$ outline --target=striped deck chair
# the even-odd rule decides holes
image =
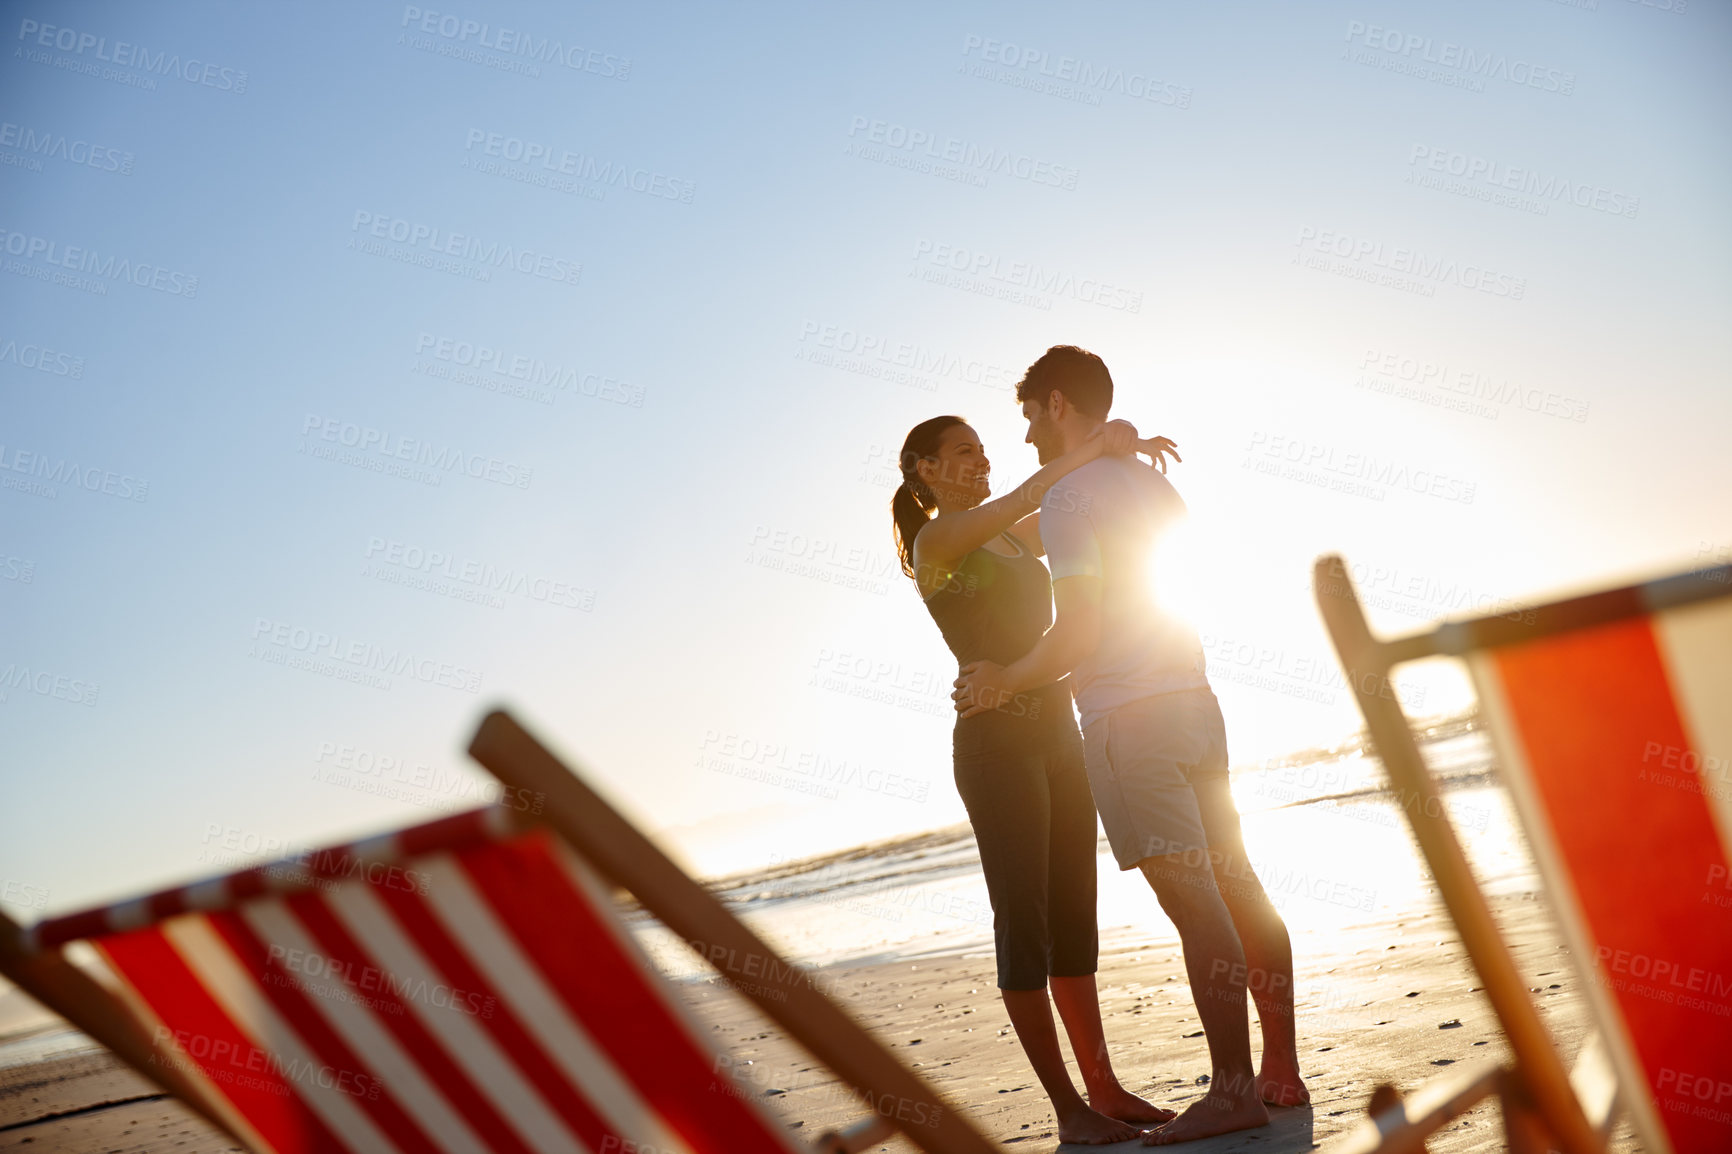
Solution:
[[[505,804],[24,928],[0,922],[0,971],[252,1151],[634,1154],[799,1151],[790,1130],[758,1104],[763,1088],[741,1085],[619,922],[607,884],[625,888],[857,1092],[866,1120],[820,1139],[818,1151],[853,1151],[902,1133],[933,1154],[987,1154],[992,1145],[824,995],[809,973],[784,961],[514,722],[499,712],[484,720],[470,751],[505,783]]]
[[[1393,789],[1402,798],[1415,835],[1514,1054],[1509,1067],[1474,1067],[1429,1084],[1406,1102],[1385,1087],[1368,1120],[1340,1141],[1337,1152],[1421,1150],[1425,1136],[1492,1093],[1499,1094],[1511,1151],[1603,1151],[1616,1109],[1627,1110],[1647,1154],[1732,1152],[1732,566],[1721,566],[1491,617],[1446,623],[1416,635],[1381,641],[1372,637],[1341,559],[1325,556],[1313,572],[1318,603]],[[1392,666],[1436,654],[1466,659],[1499,757],[1500,771],[1529,839],[1549,902],[1562,926],[1596,1033],[1569,1074],[1490,914],[1389,682]]]

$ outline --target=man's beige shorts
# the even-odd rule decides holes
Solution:
[[[1130,870],[1147,858],[1210,848],[1195,786],[1204,779],[1228,774],[1228,762],[1224,723],[1217,699],[1210,689],[1203,688],[1158,695],[1131,702],[1093,721],[1084,732],[1085,765],[1097,811],[1120,868]]]

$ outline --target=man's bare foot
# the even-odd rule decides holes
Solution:
[[[1124,1142],[1136,1137],[1143,1132],[1139,1128],[1109,1117],[1088,1106],[1081,1106],[1058,1119],[1058,1136],[1061,1143],[1096,1145]]]
[[[1269,1124],[1269,1115],[1263,1103],[1252,1097],[1230,1097],[1212,1090],[1201,1099],[1193,1103],[1175,1120],[1145,1135],[1142,1140],[1144,1145],[1157,1146],[1175,1144],[1240,1130],[1260,1127]]]
[[[1256,1080],[1257,1091],[1262,1101],[1269,1105],[1281,1107],[1295,1107],[1309,1104],[1310,1098],[1308,1091],[1297,1071],[1296,1065],[1265,1063]]]
[[[1091,1107],[1103,1115],[1126,1122],[1153,1125],[1172,1121],[1176,1116],[1175,1112],[1154,1105],[1126,1090],[1121,1086],[1115,1086],[1109,1090],[1099,1094],[1091,1092],[1088,1099]]]

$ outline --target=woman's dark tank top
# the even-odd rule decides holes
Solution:
[[[924,602],[961,667],[982,659],[1006,666],[1025,655],[1052,624],[1051,581],[1045,565],[1018,540],[1004,536],[1020,550],[1011,557],[981,547],[966,555],[942,586]],[[971,718],[958,724],[985,723],[1001,718],[1022,722],[1074,724],[1068,687],[1058,682],[1021,694],[1003,709]]]

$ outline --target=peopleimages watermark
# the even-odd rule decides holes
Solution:
[[[844,154],[879,163],[986,188],[992,175],[1068,190],[1075,190],[1080,170],[1007,148],[983,146],[973,142],[892,121],[856,115],[851,118]]]
[[[1722,1018],[1732,1018],[1732,975],[1714,972],[1675,958],[1656,957],[1645,953],[1598,945],[1596,949],[1596,967],[1594,977],[1602,987]],[[1727,1085],[1727,1097],[1732,1099],[1732,1085]]]
[[[1365,777],[1338,763],[1300,765],[1286,766],[1236,778],[1234,787],[1283,806],[1305,804],[1328,809],[1350,820],[1396,829],[1401,820],[1398,814],[1405,814],[1411,820],[1448,818],[1457,828],[1482,833],[1490,829],[1491,809],[1483,805],[1448,805],[1441,797],[1405,790],[1393,792],[1367,784]],[[1402,697],[1408,697],[1410,691],[1404,688]]]
[[[923,238],[916,241],[910,276],[922,281],[1050,312],[1057,297],[1118,312],[1140,313],[1145,294],[1093,279],[1023,261],[1011,261],[989,253]]]
[[[21,492],[51,500],[57,499],[60,485],[125,500],[145,503],[149,494],[149,480],[93,465],[85,465],[64,457],[55,458],[46,453],[19,449],[0,442],[0,488]]]
[[[1404,462],[1356,451],[1343,451],[1320,442],[1263,431],[1253,431],[1242,467],[1267,475],[1292,480],[1351,495],[1382,501],[1391,490],[1411,492],[1447,501],[1472,504],[1477,491],[1477,483],[1430,469],[1412,467]]]
[[[1211,681],[1239,684],[1325,705],[1335,703],[1337,691],[1348,690],[1391,700],[1399,699],[1410,709],[1422,709],[1426,693],[1423,684],[1393,682],[1382,674],[1344,670],[1334,658],[1291,654],[1284,649],[1237,637],[1205,633],[1198,635]]]
[[[347,1002],[392,1015],[402,1015],[405,1003],[417,1003],[434,1009],[447,1010],[489,1020],[496,1015],[497,999],[494,995],[430,981],[423,977],[400,975],[365,962],[341,959],[272,941],[267,948],[267,958],[284,972],[266,972],[267,983],[288,985],[310,995]]]
[[[83,357],[53,348],[41,343],[9,337],[0,338],[0,364],[10,364],[47,375],[80,379],[84,376],[85,362]]]
[[[34,582],[36,564],[34,560],[13,555],[0,549],[0,579],[29,585]]]
[[[527,489],[533,477],[533,468],[494,457],[350,422],[309,413],[304,417],[299,453],[323,460],[439,486],[446,474],[456,473],[508,487]]]
[[[216,1082],[286,1098],[294,1092],[285,1083],[337,1092],[359,1099],[377,1100],[382,1082],[369,1074],[284,1056],[256,1045],[158,1024],[155,1028],[155,1044],[149,1060],[151,1065],[169,1066],[191,1075],[201,1075]]]
[[[1402,246],[1387,248],[1384,242],[1303,225],[1294,244],[1299,248],[1291,262],[1311,269],[1426,296],[1435,296],[1437,284],[1447,284],[1509,300],[1523,300],[1527,279],[1474,264],[1433,256]]]
[[[835,976],[785,961],[773,954],[754,951],[744,953],[733,947],[692,938],[686,944],[718,972],[711,983],[775,1001],[786,1001],[787,991],[784,987],[805,986],[822,991],[834,999],[845,997],[846,993]],[[761,979],[755,983],[741,982],[741,978]]]
[[[1512,166],[1499,161],[1442,147],[1415,143],[1410,150],[1405,182],[1542,215],[1549,215],[1551,204],[1561,201],[1604,214],[1634,219],[1640,209],[1640,198],[1601,186],[1540,173],[1531,168]]]
[[[857,328],[808,319],[803,322],[794,358],[826,367],[886,380],[925,391],[936,391],[941,380],[975,385],[1008,395],[1022,375],[1021,370]]]
[[[206,87],[238,95],[247,92],[248,71],[162,50],[152,51],[149,47],[121,40],[109,41],[106,37],[64,26],[57,26],[26,18],[21,20],[16,39],[26,45],[14,51],[17,58],[148,90],[156,90],[158,78],[176,78],[192,86]],[[70,55],[53,57],[45,48]]]
[[[216,822],[206,822],[199,861],[230,866],[261,859],[265,875],[280,886],[301,885],[327,891],[346,881],[360,881],[381,888],[424,896],[430,892],[430,878],[427,873],[392,862],[356,857],[344,847],[315,847],[240,827]]]
[[[1691,572],[1706,580],[1724,584],[1728,582],[1728,576],[1721,568],[1732,563],[1732,544],[1699,540],[1694,567]]]
[[[416,340],[417,359],[411,372],[550,406],[560,392],[633,408],[643,408],[646,388],[601,373],[472,340],[421,331]]]
[[[1732,873],[1727,866],[1718,862],[1708,864],[1701,901],[1722,908],[1732,909]],[[1711,888],[1717,884],[1726,892],[1722,894],[1713,893]]]
[[[956,673],[911,668],[897,662],[874,658],[868,655],[826,647],[819,650],[807,679],[808,686],[880,704],[890,705],[935,717],[949,718],[956,712],[950,693]],[[1037,697],[1023,712],[1030,717],[1037,716],[1041,702]]]
[[[1516,410],[1581,423],[1587,420],[1590,402],[1547,390],[1521,386],[1483,371],[1453,367],[1439,359],[1414,356],[1373,347],[1365,350],[1359,366],[1361,373],[1354,381],[1356,387],[1490,420],[1497,420],[1502,412]]]
[[[805,903],[816,903],[900,924],[908,914],[931,915],[975,926],[991,927],[994,917],[989,902],[930,885],[901,873],[888,876],[861,876],[856,862],[832,862],[752,886],[751,901],[796,898]],[[772,854],[765,866],[770,869],[799,864],[801,860]]]
[[[1442,615],[1464,614],[1491,616],[1532,625],[1538,618],[1531,605],[1485,591],[1460,581],[1439,579],[1433,575],[1355,561],[1346,563],[1345,571],[1338,569],[1318,585],[1318,592],[1336,596],[1346,589],[1345,578],[1350,574],[1354,591],[1363,604],[1397,611],[1411,617],[1430,620]]]
[[[1732,998],[1732,975],[1717,973],[1674,959],[1659,958],[1640,952],[1614,948],[1607,945],[1598,945],[1596,949],[1596,961],[1612,973],[1667,983],[1674,991],[1707,994],[1715,998],[1725,999]],[[1723,1016],[1732,1015],[1732,1006],[1720,1011]]]
[[[444,810],[488,804],[501,805],[523,814],[541,815],[545,804],[544,794],[521,787],[509,787],[494,779],[437,768],[427,763],[376,751],[348,742],[326,741],[319,743],[314,758],[313,779],[322,783],[427,808]]]
[[[8,703],[14,693],[23,692],[92,708],[97,704],[100,684],[81,678],[11,661],[0,669],[0,704]]]
[[[47,908],[51,892],[47,887],[17,881],[13,879],[0,880],[0,903],[39,910]]]
[[[76,167],[101,172],[132,175],[135,157],[132,152],[45,129],[0,120],[0,149],[16,149],[16,153],[0,151],[0,165],[40,172],[44,170],[43,159],[57,160]]]
[[[1493,51],[1482,51],[1447,41],[1350,19],[1345,38],[1349,46],[1343,49],[1342,58],[1361,64],[1475,92],[1483,92],[1487,80],[1498,80],[1561,95],[1573,95],[1576,74]]]
[[[1370,913],[1375,908],[1377,892],[1325,875],[1313,875],[1303,867],[1284,868],[1280,863],[1267,859],[1260,861],[1248,859],[1236,863],[1224,857],[1222,852],[1180,843],[1156,834],[1144,836],[1141,851],[1143,857],[1174,857],[1192,869],[1207,865],[1213,865],[1215,875],[1225,890],[1231,882],[1258,882],[1273,905],[1280,910],[1295,897]]]
[[[484,21],[405,5],[399,27],[410,30],[399,35],[398,43],[415,49],[538,78],[544,65],[624,82],[629,78],[632,59],[519,29],[496,26]]]
[[[566,148],[472,127],[466,134],[464,168],[548,189],[604,199],[608,187],[628,190],[650,198],[692,204],[696,182],[637,166],[617,163]]]
[[[159,265],[56,240],[0,227],[0,252],[17,259],[5,261],[5,271],[99,295],[107,295],[109,283],[123,283],[148,290],[189,299],[198,296],[199,276]]]
[[[893,556],[846,543],[830,537],[760,524],[755,526],[750,536],[745,563],[806,578],[837,587],[857,589],[882,596],[888,591],[890,580],[901,573],[899,560]]]
[[[427,657],[408,649],[293,624],[259,616],[253,625],[249,656],[265,661],[390,690],[392,677],[405,676],[423,683],[474,694],[479,692],[484,674],[466,666]]]
[[[1079,58],[969,33],[964,39],[962,51],[963,61],[957,70],[964,75],[1091,106],[1100,106],[1104,92],[1139,101],[1184,109],[1189,108],[1193,90],[1186,86],[1161,79],[1149,72],[1095,64]]]
[[[937,1127],[942,1121],[945,1107],[939,1102],[877,1092],[829,1076],[822,1068],[808,1068],[795,1072],[792,1077],[777,1076],[772,1084],[767,1065],[718,1053],[713,1064],[714,1077],[708,1089],[737,1099],[759,1101],[766,1095],[810,1091],[801,1097],[801,1110],[815,1113],[827,1110],[834,1105],[852,1112],[863,1108],[883,1118],[896,1118],[905,1127]],[[602,1141],[598,1154],[674,1154],[678,1152],[620,1139],[610,1135]],[[778,1001],[785,1001],[785,991],[764,991]],[[740,989],[740,982],[727,983]]]
[[[696,768],[749,780],[759,781],[830,800],[837,798],[844,787],[867,793],[920,803],[926,802],[930,785],[927,781],[872,768],[844,754],[832,755],[751,734],[711,728],[706,729],[698,750]]]
[[[575,286],[579,283],[583,264],[567,258],[481,238],[417,221],[358,209],[354,213],[347,248],[380,257],[482,281],[491,281],[493,270],[510,271],[552,283]]]
[[[1702,794],[1706,796],[1732,800],[1732,768],[1726,759],[1694,749],[1649,739],[1645,744],[1640,768],[1636,780]]]
[[[501,595],[519,596],[529,601],[585,612],[593,612],[597,590],[578,584],[462,556],[447,550],[433,549],[381,536],[370,536],[365,550],[362,575],[388,583],[421,589],[498,608],[505,607]]]
[[[1660,1106],[1668,1112],[1684,1114],[1732,1127],[1732,1083],[1713,1076],[1662,1066],[1654,1088],[1664,1096]]]

